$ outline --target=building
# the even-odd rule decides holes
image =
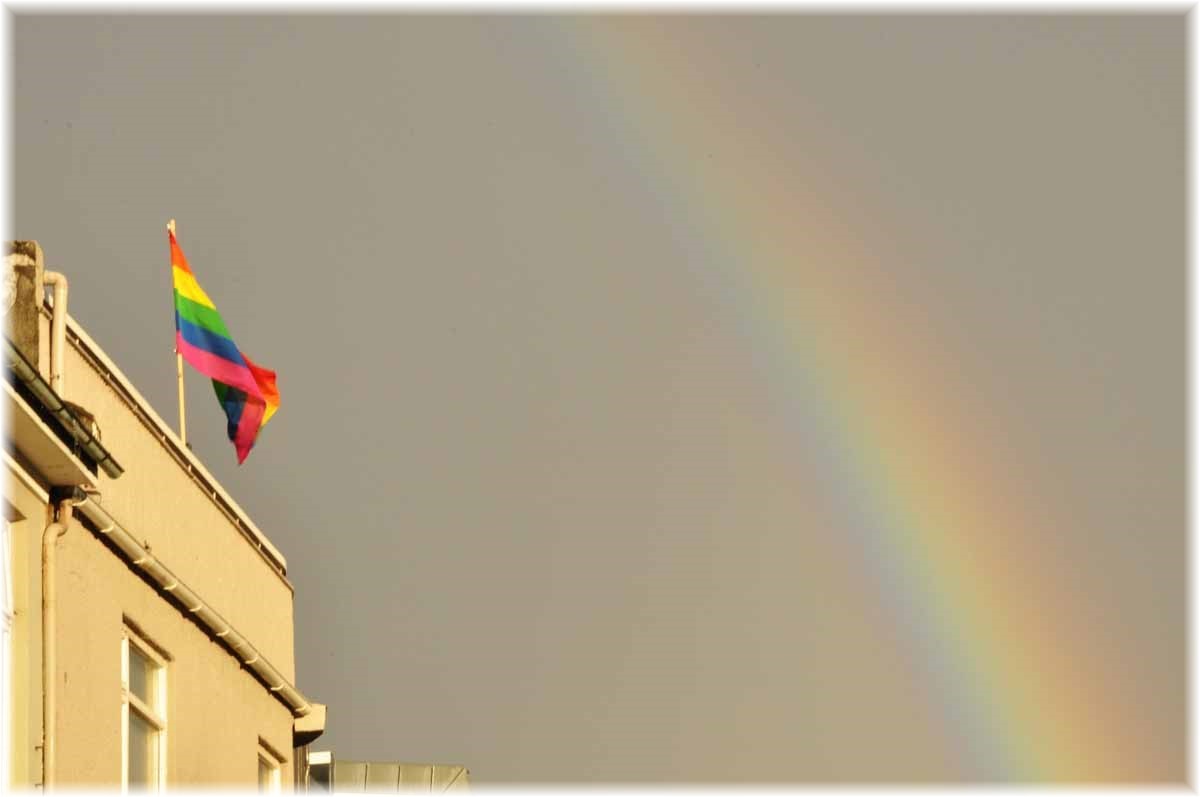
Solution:
[[[308,755],[308,773],[307,786],[309,791],[337,793],[364,793],[383,794],[412,791],[429,792],[440,792],[469,789],[469,773],[465,766],[380,762],[353,761],[337,759],[329,752],[314,752]]]
[[[324,731],[325,707],[309,700],[295,685],[292,589],[285,558],[152,408],[104,352],[68,314],[67,278],[44,270],[41,248],[34,242],[10,243],[5,272],[5,516],[0,543],[3,652],[0,667],[0,788],[88,786],[138,788],[231,786],[290,792],[307,777],[295,754]]]

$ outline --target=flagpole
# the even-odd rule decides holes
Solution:
[[[187,446],[186,427],[184,378],[183,361],[182,356],[177,345],[175,350],[176,356],[177,375],[179,410],[179,417],[180,441]],[[168,230],[173,236],[175,232],[175,219],[170,219],[167,225]]]

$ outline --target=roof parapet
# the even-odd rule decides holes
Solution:
[[[189,448],[185,446],[168,424],[163,420],[120,370],[72,317],[67,316],[67,340],[107,383],[201,490],[226,516],[232,524],[277,574],[290,590],[294,589],[287,577],[287,565],[285,557],[253,522],[249,516],[225,490]]]

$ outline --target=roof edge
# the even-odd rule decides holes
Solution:
[[[210,605],[137,540],[90,495],[76,486],[55,496],[61,499],[64,493],[80,515],[86,517],[96,536],[111,541],[129,565],[152,581],[216,639],[278,699],[298,718],[313,712],[313,705],[292,683],[275,668],[247,638],[242,635]]]

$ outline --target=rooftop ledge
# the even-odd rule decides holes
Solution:
[[[68,313],[66,328],[68,342],[83,356],[121,397],[134,413],[216,506],[222,510],[243,536],[278,575],[291,591],[295,591],[286,575],[287,566],[285,558],[198,459],[179,439],[168,425],[134,387],[130,381]],[[43,313],[49,309],[43,305]]]

